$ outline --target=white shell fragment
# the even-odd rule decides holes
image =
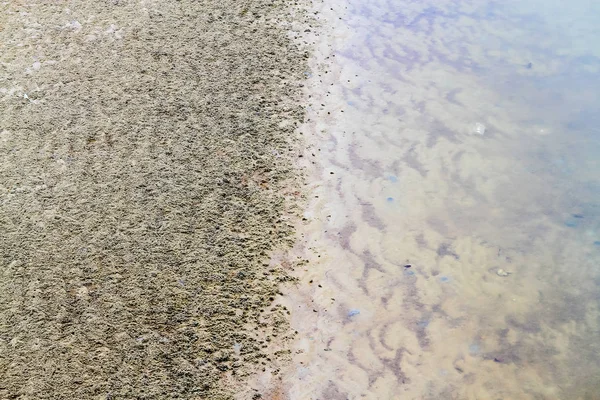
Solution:
[[[498,276],[505,277],[509,276],[512,273],[507,271],[506,271],[503,269],[498,269],[496,273]]]
[[[473,134],[484,135],[486,131],[486,126],[483,124],[478,122],[478,123],[473,124],[472,129],[473,130],[471,130]]]

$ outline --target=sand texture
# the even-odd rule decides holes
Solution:
[[[288,246],[292,238],[290,209],[299,195],[295,188],[298,182],[292,160],[298,157],[294,129],[304,115],[296,100],[305,69],[306,55],[287,34],[295,6],[282,0],[114,1],[11,1],[0,7],[0,399],[224,399],[232,397],[232,388],[272,356],[268,344],[274,338],[283,339],[288,333],[284,307],[268,307],[277,295],[279,282],[289,279],[281,267],[269,265],[269,254],[274,248]]]

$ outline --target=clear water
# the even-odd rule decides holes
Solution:
[[[314,196],[303,238],[310,262],[300,276],[304,283],[290,299],[294,325],[301,335],[295,346],[294,369],[286,377],[291,399],[600,399],[600,40],[600,3],[591,1],[365,0],[324,1],[318,9],[324,32],[315,38],[320,53],[309,81],[312,96],[307,133],[313,144],[306,155],[317,161],[311,183]]]

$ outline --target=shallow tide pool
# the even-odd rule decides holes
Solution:
[[[315,12],[322,25],[314,36],[317,53],[306,79],[311,101],[304,133],[310,144],[306,154],[311,195],[298,251],[310,261],[297,272],[302,284],[286,297],[294,328],[300,333],[293,349],[293,367],[283,377],[291,399],[600,399],[600,129],[600,3],[580,0],[569,3],[555,1],[401,0],[324,0]]]

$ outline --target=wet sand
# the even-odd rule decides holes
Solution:
[[[276,340],[283,343],[290,336],[285,308],[272,304],[281,283],[291,279],[282,265],[269,265],[271,251],[291,245],[299,183],[293,162],[298,156],[298,138],[294,129],[304,116],[298,96],[306,67],[306,50],[288,35],[290,24],[306,21],[302,2],[268,1],[113,1],[89,2],[14,1],[1,3],[0,25],[0,397],[19,399],[227,399],[237,393],[249,399],[259,394],[246,384],[246,376],[287,355],[283,348],[268,345]]]

